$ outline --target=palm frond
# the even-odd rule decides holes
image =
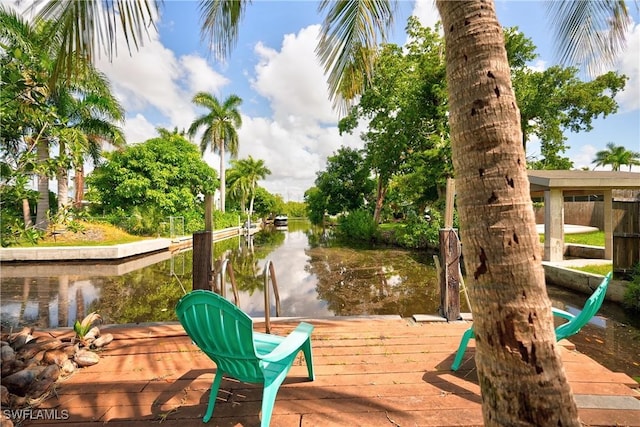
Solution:
[[[206,41],[217,58],[221,59],[225,59],[237,42],[239,25],[243,17],[247,5],[252,2],[249,0],[212,0],[212,1],[200,0],[200,13],[202,41]]]
[[[328,10],[323,22],[320,38],[316,51],[328,76],[330,96],[336,107],[345,100],[346,96],[351,97],[362,91],[367,81],[371,79],[373,71],[374,58],[378,43],[385,40],[387,30],[391,27],[395,3],[388,0],[340,0],[336,1],[322,0],[319,6],[319,11]],[[365,77],[362,81],[355,77],[359,73]]]
[[[133,48],[137,49],[142,45],[144,33],[149,34],[149,28],[155,28],[155,20],[158,15],[158,2],[154,0],[86,0],[80,1],[58,0],[36,0],[32,7],[36,8],[43,4],[37,15],[38,20],[49,20],[56,23],[53,36],[60,40],[56,64],[53,76],[55,80],[64,70],[68,76],[75,72],[80,58],[88,58],[92,63],[103,51],[111,61],[117,54],[117,36],[121,31],[126,41],[130,54]]]
[[[547,12],[550,18],[550,23],[556,35],[557,53],[560,61],[566,64],[578,66],[587,70],[589,74],[594,75],[600,73],[604,68],[613,64],[617,55],[625,45],[625,37],[631,22],[626,5],[625,0],[575,0],[571,1],[547,1]]]

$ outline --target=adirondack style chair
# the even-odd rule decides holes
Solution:
[[[587,300],[581,312],[575,315],[559,309],[551,307],[554,315],[567,320],[568,321],[560,325],[555,328],[556,338],[556,342],[580,332],[583,326],[587,324],[600,308],[604,300],[605,295],[612,276],[612,271],[605,276],[601,283]],[[453,371],[457,371],[461,364],[462,360],[470,339],[475,338],[473,327],[472,326],[464,332],[451,368]]]
[[[263,384],[262,417],[261,426],[265,427],[269,425],[277,392],[290,369],[299,351],[303,352],[307,367],[309,380],[314,380],[310,335],[313,329],[313,325],[302,322],[286,337],[254,332],[252,319],[240,309],[224,298],[208,290],[195,290],[182,297],[175,308],[178,318],[188,335],[199,348],[216,363],[217,367],[210,394],[207,411],[203,419],[205,423],[211,419],[222,378],[228,376],[243,382]]]

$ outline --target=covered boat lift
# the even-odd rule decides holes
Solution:
[[[545,239],[543,260],[554,262],[563,260],[564,252],[564,196],[573,196],[598,195],[603,197],[604,207],[605,259],[613,260],[613,220],[612,209],[613,203],[612,190],[633,189],[640,189],[640,173],[613,171],[541,170],[528,170],[531,197],[544,197],[545,216],[544,233]]]

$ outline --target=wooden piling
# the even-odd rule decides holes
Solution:
[[[192,269],[193,277],[193,290],[200,289],[211,290],[213,277],[212,272],[212,231],[201,231],[193,234],[193,265]]]
[[[440,238],[440,258],[441,266],[440,270],[441,274],[440,281],[441,307],[442,315],[449,321],[460,320],[460,270],[459,266],[460,260],[460,243],[455,229],[441,229],[439,234]]]

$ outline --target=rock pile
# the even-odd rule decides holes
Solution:
[[[75,337],[65,339],[43,336],[33,337],[33,328],[25,327],[19,332],[12,333],[3,331],[0,337],[1,380],[0,393],[2,407],[12,409],[35,405],[46,397],[58,380],[71,374],[79,368],[94,365],[101,359],[96,351],[113,341],[112,334],[101,335],[99,328],[95,324],[101,320],[99,315],[92,313],[81,322],[77,322],[74,328],[76,332]]]

